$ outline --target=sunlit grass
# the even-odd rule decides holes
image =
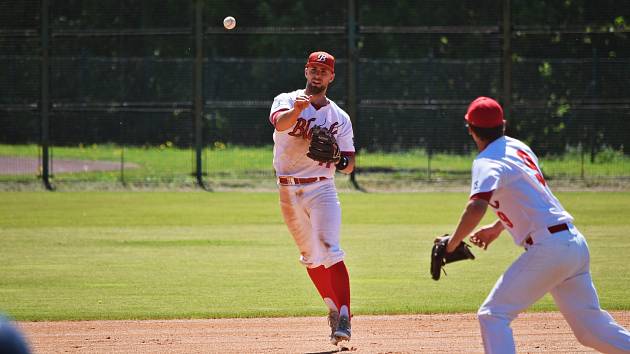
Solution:
[[[0,260],[0,310],[20,320],[48,320],[186,318],[323,315],[326,309],[298,259],[299,253],[281,218],[277,193],[129,192],[2,192],[0,207]],[[479,306],[501,273],[522,252],[505,233],[486,251],[474,250],[477,260],[448,265],[448,275],[436,283],[429,276],[429,255],[433,237],[452,230],[467,198],[466,193],[342,193],[343,223],[341,240],[351,278],[353,312],[357,314],[472,312]],[[630,239],[624,235],[630,227],[630,193],[583,193],[558,193],[561,201],[576,218],[576,224],[587,237],[591,250],[593,276],[603,307],[610,310],[630,310],[630,284],[625,278],[630,269],[625,257],[630,251]],[[533,310],[555,310],[552,299],[546,298],[534,306]]]

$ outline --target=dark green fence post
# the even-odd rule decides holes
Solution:
[[[356,0],[348,0],[347,17],[347,56],[348,60],[347,73],[347,112],[353,122],[353,129],[356,137],[357,135],[356,131],[359,129],[357,120],[358,115],[357,84],[358,57],[357,48],[357,7]],[[358,190],[362,190],[357,181],[355,172],[353,171],[350,175],[350,180],[353,186]],[[355,149],[359,149],[355,139]]]
[[[503,90],[502,94],[503,98],[503,107],[506,117],[511,118],[510,114],[512,106],[511,104],[512,72],[512,55],[511,38],[512,34],[511,11],[511,0],[504,0],[503,3],[502,25],[503,41],[502,49],[503,83]]]
[[[427,182],[431,182],[432,177],[431,175],[432,169],[431,164],[433,152],[432,145],[432,144],[429,140],[429,143],[427,147]],[[432,138],[428,139],[431,140]]]
[[[41,124],[42,172],[42,178],[44,185],[47,190],[55,190],[50,181],[50,172],[49,168],[50,164],[49,140],[50,134],[50,117],[49,113],[50,99],[49,72],[50,74],[49,49],[49,0],[41,0],[41,29],[40,36],[41,44],[40,89],[40,110]]]
[[[592,98],[595,105],[599,104],[598,97],[599,99],[599,57],[598,52],[596,47],[592,47],[592,52]],[[599,129],[599,119],[594,119],[591,113],[590,125],[591,129],[590,136],[590,160],[591,164],[595,163],[595,158],[598,151],[599,150],[597,137]],[[594,113],[597,110],[593,110]]]
[[[125,140],[123,137],[122,142],[120,148],[121,148],[120,159],[120,181],[122,186],[126,186],[125,173],[125,158],[124,154],[125,150]],[[123,117],[120,118],[119,125],[121,132],[121,136],[125,137],[125,129],[124,120],[126,117],[126,112],[125,114],[124,112]]]
[[[583,145],[581,142],[579,145],[580,151],[581,169],[580,176],[582,181],[584,181],[585,177],[585,168],[584,161],[585,163],[584,156],[584,150]]]
[[[193,31],[195,50],[195,54],[193,74],[193,122],[195,153],[195,175],[198,185],[204,189],[208,189],[203,180],[202,152],[203,146],[203,127],[202,120],[204,103],[202,94],[203,84],[203,0],[194,0],[194,26]]]

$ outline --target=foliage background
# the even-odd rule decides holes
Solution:
[[[549,1],[503,0],[356,1],[356,37],[350,37],[349,1],[202,0],[203,40],[203,124],[197,128],[193,124],[193,82],[195,1],[75,0],[50,3],[50,141],[53,148],[108,143],[124,148],[169,145],[193,151],[196,128],[201,130],[203,149],[220,151],[222,147],[264,147],[271,144],[272,128],[267,119],[274,95],[304,87],[303,64],[309,52],[324,49],[337,56],[336,79],[328,95],[344,108],[350,108],[349,82],[350,64],[356,64],[357,110],[353,117],[358,152],[406,152],[422,149],[428,157],[417,162],[425,167],[434,153],[468,155],[475,149],[462,125],[467,104],[478,95],[492,96],[504,103],[506,75],[511,85],[510,106],[506,113],[509,134],[530,144],[539,155],[560,155],[576,151],[593,164],[600,150],[627,155],[630,136],[630,93],[625,88],[630,81],[629,2],[606,0],[595,2],[584,0]],[[2,1],[0,8],[0,144],[39,144],[42,136],[41,105],[41,28],[42,0]],[[238,25],[234,31],[224,30],[220,22],[228,14],[237,17]],[[174,179],[180,179],[195,169],[193,160],[184,168],[173,166]],[[505,52],[503,26],[510,28],[511,51]],[[220,159],[202,161],[217,168],[230,169]],[[356,56],[349,56],[349,42],[357,47]],[[510,7],[508,23],[503,10],[508,3]],[[358,166],[370,164],[359,156]],[[511,68],[506,70],[506,53]]]

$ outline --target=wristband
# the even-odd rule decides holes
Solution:
[[[349,158],[346,156],[341,156],[340,161],[335,165],[337,170],[343,170],[348,167],[349,163]]]

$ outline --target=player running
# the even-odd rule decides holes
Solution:
[[[335,77],[334,68],[335,58],[327,52],[314,52],[309,55],[305,68],[306,88],[278,95],[272,105],[269,118],[274,127],[274,154],[273,165],[276,172],[279,189],[281,210],[286,224],[301,254],[300,260],[329,310],[330,338],[334,345],[343,340],[350,340],[351,334],[350,289],[348,272],[343,260],[344,253],[340,246],[341,209],[334,182],[335,171],[351,173],[355,163],[352,125],[348,115],[331,100],[326,97],[328,87]],[[313,126],[326,127],[335,136],[341,152],[341,159],[335,164],[318,162],[306,157]]]
[[[452,252],[468,234],[472,243],[485,250],[506,228],[516,244],[526,250],[502,275],[478,311],[483,342],[486,353],[516,353],[510,322],[548,292],[552,297],[580,343],[604,353],[630,353],[630,333],[616,323],[608,313],[601,309],[589,268],[590,259],[588,246],[584,237],[573,224],[573,218],[563,207],[552,193],[539,168],[538,159],[529,147],[520,141],[504,135],[505,123],[501,106],[491,98],[479,97],[470,104],[465,118],[469,131],[480,152],[473,162],[472,173],[472,187],[468,203],[447,248],[447,252]],[[499,220],[472,233],[489,206],[494,210]]]

